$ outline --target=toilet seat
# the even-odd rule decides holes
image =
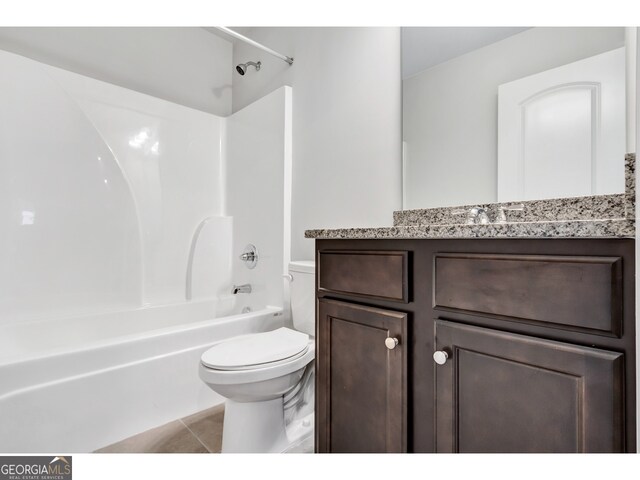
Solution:
[[[306,354],[309,348],[309,336],[301,332],[283,327],[272,331],[235,337],[218,343],[213,346],[202,355],[201,360],[202,365],[209,369],[221,371],[243,371],[273,367],[292,362]]]
[[[221,386],[226,385],[245,385],[252,382],[259,382],[268,381],[295,371],[308,365],[315,357],[315,339],[309,338],[308,344],[300,354],[278,361],[266,364],[256,365],[244,369],[228,370],[223,370],[206,366],[201,360],[199,370],[200,377],[207,383]]]

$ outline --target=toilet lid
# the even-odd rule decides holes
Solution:
[[[272,331],[235,337],[218,343],[205,352],[201,358],[202,363],[208,367],[223,370],[235,370],[265,365],[298,356],[308,349],[309,335],[285,327]]]

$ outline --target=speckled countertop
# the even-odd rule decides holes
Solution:
[[[305,238],[328,239],[393,239],[450,238],[635,238],[635,154],[628,154],[625,158],[625,194],[620,194],[487,204],[400,211],[393,213],[393,227],[366,228],[317,229],[305,231]],[[465,216],[457,212],[476,206],[482,207],[488,212],[489,218],[494,219],[500,206],[508,206],[521,203],[524,207],[522,212],[508,211],[508,223],[471,225],[464,224]]]

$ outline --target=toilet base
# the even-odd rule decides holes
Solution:
[[[225,405],[222,447],[222,453],[278,453],[284,451],[289,445],[284,422],[283,398],[279,397],[272,400],[253,402],[237,402],[227,399]]]

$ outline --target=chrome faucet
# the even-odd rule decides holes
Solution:
[[[486,210],[482,207],[473,207],[468,210],[458,210],[451,212],[454,214],[466,214],[467,218],[466,223],[471,225],[476,224],[489,224],[489,218]]]
[[[250,293],[252,292],[252,288],[250,284],[244,284],[242,285],[234,285],[232,289],[232,294],[237,295],[235,294],[242,293]]]
[[[477,206],[469,209],[460,209],[450,212],[455,215],[466,215],[466,224],[472,225],[479,224],[487,224],[491,223],[489,218],[488,211],[482,207]],[[524,204],[520,203],[521,204],[513,204],[508,206],[502,205],[498,207],[498,211],[493,222],[499,224],[503,224],[508,223],[506,212],[509,211],[524,211]]]
[[[468,223],[479,224],[489,224],[489,218],[487,212],[484,208],[480,207],[474,207],[469,210]]]

